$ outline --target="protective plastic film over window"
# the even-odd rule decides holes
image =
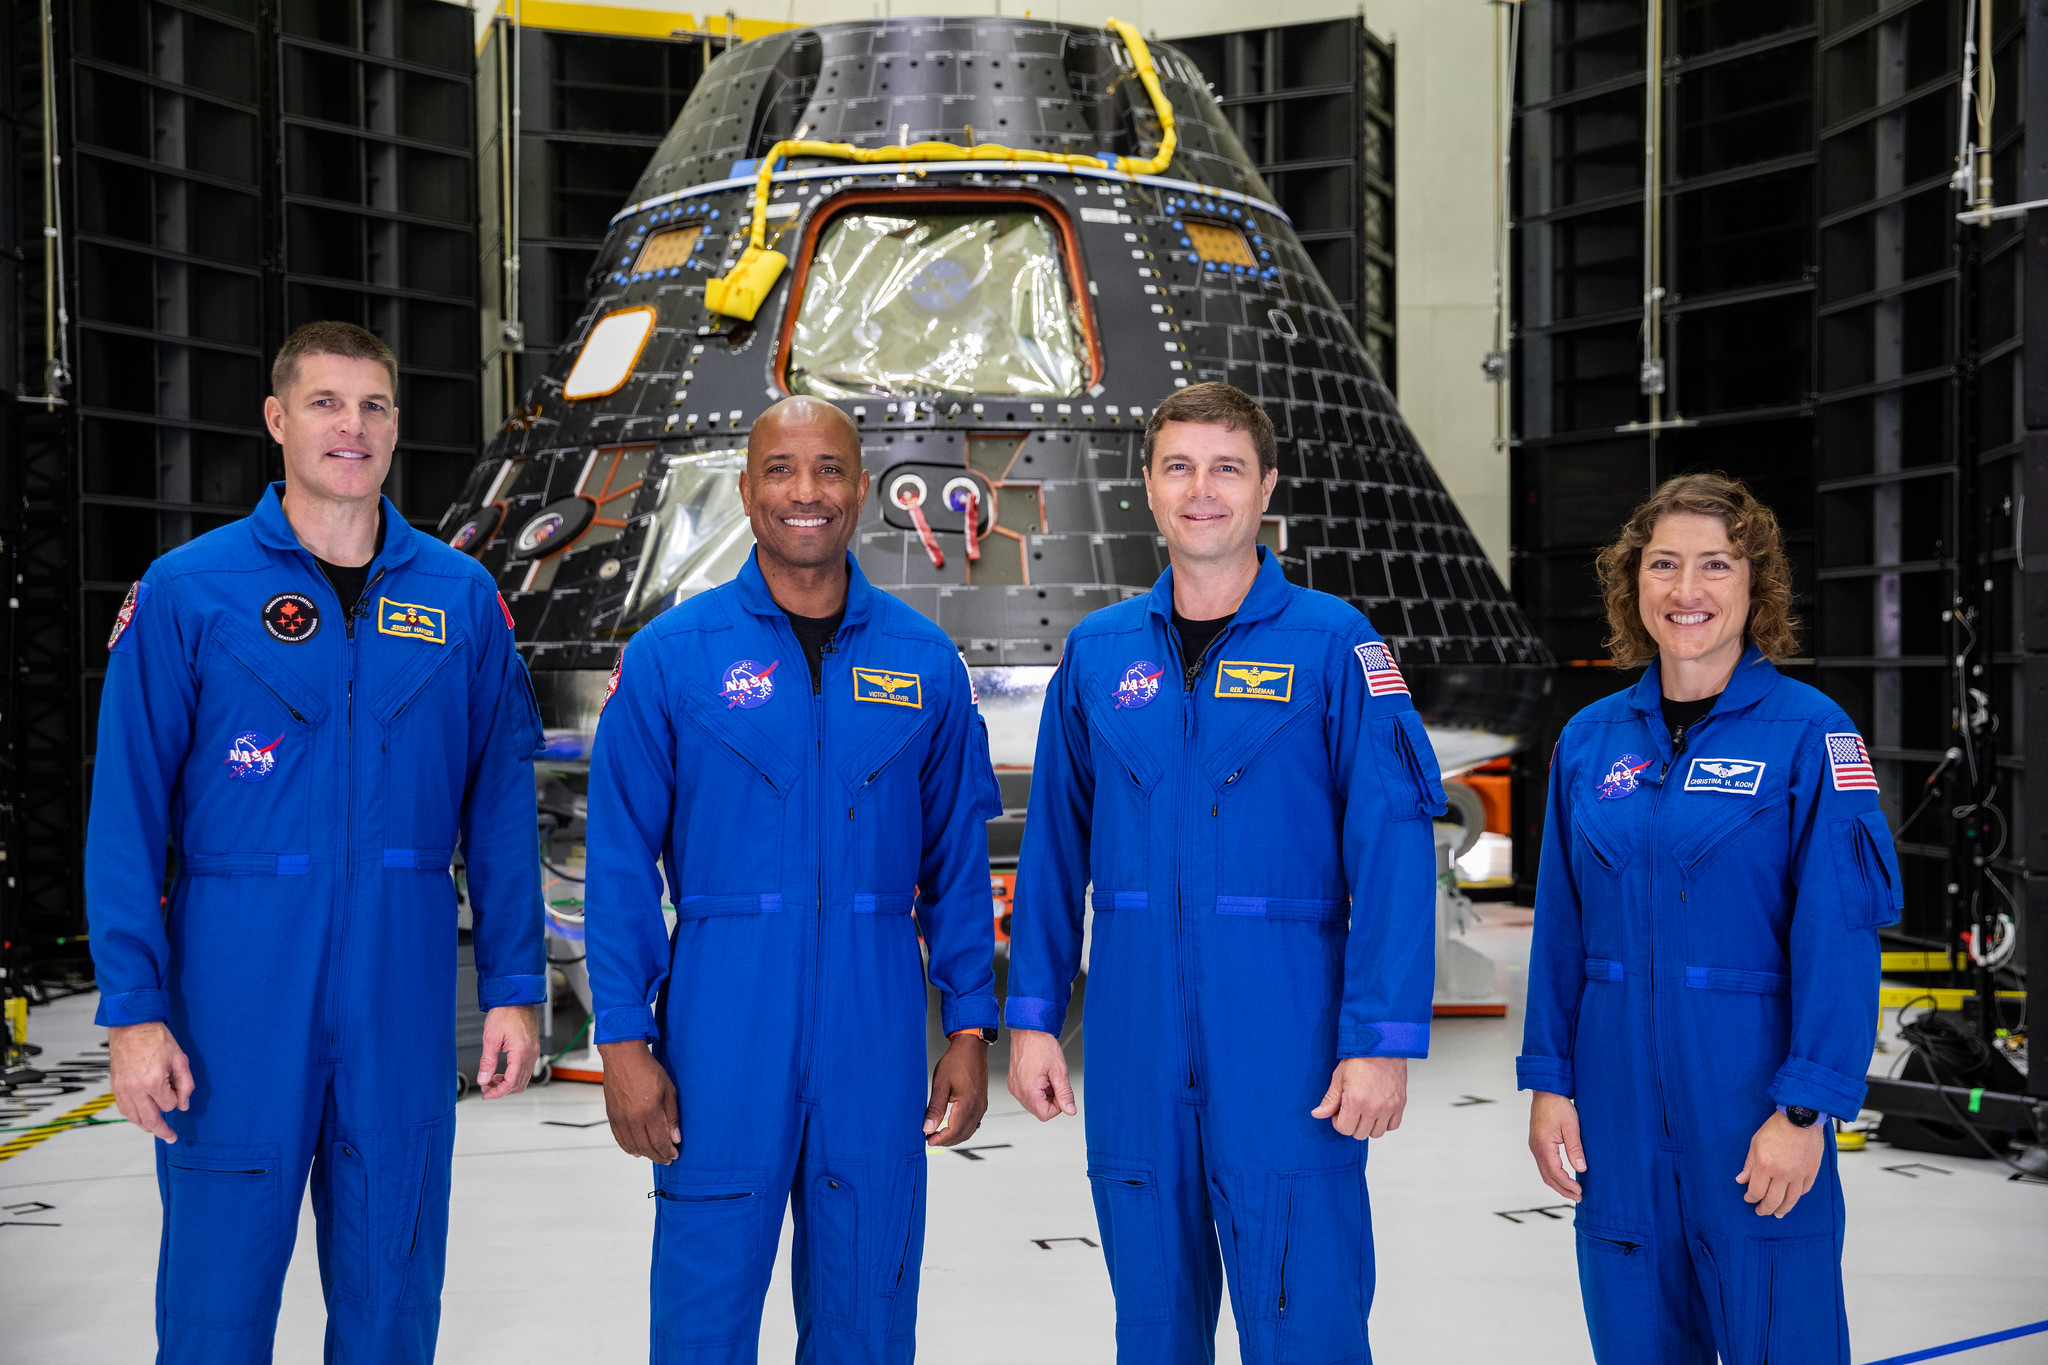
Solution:
[[[670,606],[734,578],[754,544],[753,533],[738,492],[738,476],[745,467],[744,449],[678,457],[666,469],[633,583],[623,611],[622,627],[629,632]]]
[[[786,382],[791,392],[829,397],[1005,394],[1060,398],[1077,394],[1088,380],[1089,346],[1061,257],[1060,232],[1047,215],[1026,208],[998,212],[921,214],[848,212],[825,225],[811,259],[791,342]]]

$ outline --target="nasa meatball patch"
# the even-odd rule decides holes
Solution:
[[[261,617],[264,626],[271,638],[287,644],[305,643],[316,635],[321,624],[318,606],[306,595],[287,591],[273,596],[263,607]]]
[[[1766,764],[1760,761],[1725,758],[1698,757],[1691,760],[1684,786],[1685,791],[1707,791],[1754,797],[1758,793]]]

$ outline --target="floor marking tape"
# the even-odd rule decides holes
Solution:
[[[2035,1323],[1880,1360],[1870,1365],[1905,1365],[1957,1353],[2048,1330],[2048,1319]]]
[[[114,1093],[109,1091],[58,1118],[24,1133],[0,1146],[0,1161],[4,1161],[30,1149],[60,1132],[84,1123],[112,1104],[115,1098]]]

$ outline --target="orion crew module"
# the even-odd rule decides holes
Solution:
[[[991,827],[992,856],[1013,860],[1041,698],[1067,632],[1085,614],[1150,588],[1166,558],[1142,489],[1142,429],[1151,406],[1179,386],[1222,379],[1261,399],[1280,433],[1280,475],[1263,538],[1292,579],[1353,601],[1387,638],[1448,773],[1510,751],[1530,718],[1549,658],[1436,477],[1353,331],[1191,61],[1114,20],[1102,28],[1031,19],[920,17],[803,27],[744,43],[713,62],[611,227],[576,334],[485,452],[441,532],[496,573],[527,655],[559,765],[584,756],[616,654],[634,631],[683,598],[732,578],[753,543],[736,486],[750,420],[786,394],[831,400],[857,422],[874,487],[854,544],[865,574],[939,623],[971,666],[1012,814]]]

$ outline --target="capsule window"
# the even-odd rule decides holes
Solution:
[[[1078,302],[1078,270],[1061,223],[1049,209],[1010,200],[977,206],[967,202],[851,205],[822,224],[802,265],[801,299],[787,341],[785,380],[789,392],[835,398],[878,396],[1009,395],[1062,399],[1079,394],[1092,380],[1095,360],[1084,307]]]
[[[647,238],[632,266],[635,273],[659,271],[682,266],[688,262],[703,232],[701,223],[656,232]]]
[[[564,398],[574,400],[602,397],[617,391],[627,382],[655,326],[656,314],[654,308],[643,306],[618,310],[604,316],[593,326],[563,385]]]
[[[1241,230],[1232,226],[1194,222],[1187,222],[1185,231],[1199,259],[1208,263],[1256,268],[1257,261]]]

